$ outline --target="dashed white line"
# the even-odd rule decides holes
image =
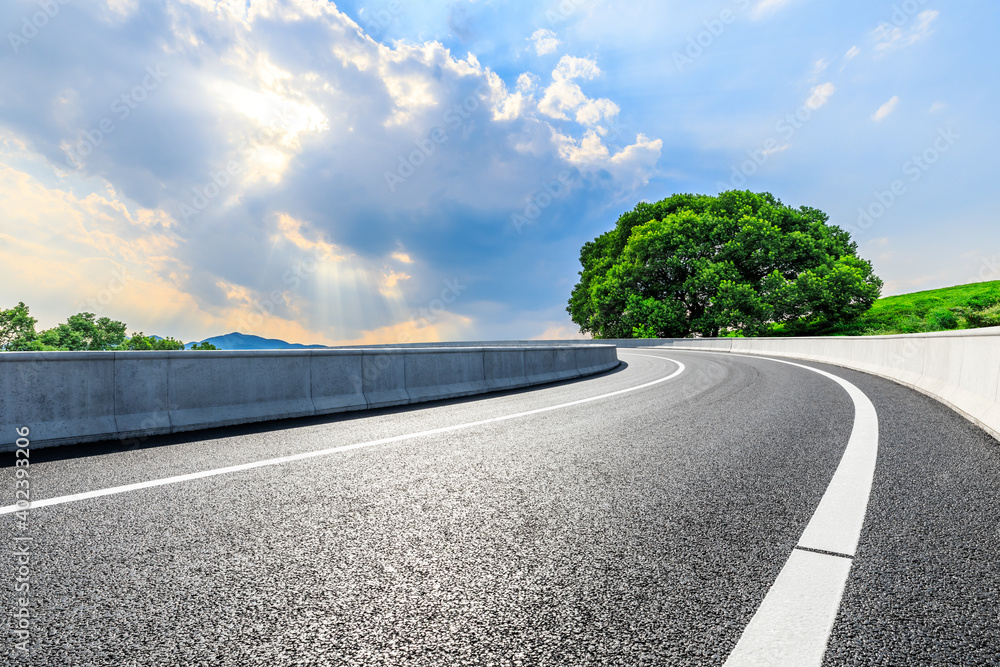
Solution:
[[[326,456],[343,452],[451,432],[533,415],[605,399],[654,386],[673,379],[684,372],[685,365],[670,358],[656,357],[676,364],[677,370],[662,378],[632,387],[552,406],[455,425],[384,438],[366,442],[334,447],[237,465],[102,489],[34,501],[25,507],[14,505],[0,507],[0,515],[12,513],[24,509],[35,509],[150,488],[180,483],[210,477]]]

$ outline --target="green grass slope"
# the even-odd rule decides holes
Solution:
[[[868,312],[851,325],[839,328],[831,335],[882,335],[927,332],[995,326],[1000,326],[1000,281],[991,281],[918,292],[879,299]]]

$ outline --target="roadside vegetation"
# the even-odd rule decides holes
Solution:
[[[836,328],[829,333],[833,335],[884,335],[929,332],[1000,326],[1000,281],[990,281],[881,298],[874,303],[871,309],[852,322]],[[781,328],[777,328],[774,333],[782,336]]]
[[[35,328],[37,320],[30,316],[29,307],[22,302],[9,309],[0,310],[0,351],[114,351],[137,350],[185,350],[185,344],[170,337],[147,336],[141,332],[134,332],[130,337],[126,332],[128,327],[125,323],[105,317],[98,318],[92,313],[80,313],[69,317],[67,321],[49,329],[37,332]],[[215,346],[206,342],[187,348],[194,350],[215,350]]]
[[[730,191],[716,196],[679,194],[655,203],[639,203],[633,210],[620,216],[614,228],[582,246],[580,259],[583,269],[566,308],[581,331],[599,338],[680,338],[692,336],[824,335],[855,323],[879,299],[882,283],[868,261],[857,255],[857,245],[846,231],[829,223],[826,213],[810,207],[789,208],[769,193]]]
[[[614,228],[582,246],[580,280],[572,292],[567,310],[581,331],[597,338],[667,338],[733,336],[885,335],[1000,326],[1000,280],[880,298],[882,284],[845,230],[830,224],[824,212],[804,206],[793,210],[768,193],[733,191],[714,196],[679,194],[655,203],[642,203],[619,217]]]

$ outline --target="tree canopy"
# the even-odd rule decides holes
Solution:
[[[870,263],[857,255],[857,245],[846,231],[828,223],[828,215],[811,207],[790,208],[768,193],[733,191],[716,196],[679,194],[655,203],[643,203],[619,217],[615,228],[583,246],[580,259],[583,268],[566,310],[581,330],[600,338],[717,336],[724,335],[819,334],[864,314],[879,296],[883,282],[874,274]]]
[[[80,313],[69,317],[67,321],[47,330],[36,332],[35,327],[37,320],[30,316],[29,309],[22,301],[12,308],[0,311],[0,351],[70,351],[185,350],[185,344],[171,337],[163,338],[136,333],[129,337],[126,332],[127,326],[124,322],[116,321],[106,317],[97,318],[93,313]],[[213,350],[218,348],[206,342],[190,347],[194,350]]]

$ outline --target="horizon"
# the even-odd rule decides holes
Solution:
[[[0,52],[0,195],[3,205],[1,259],[5,309],[23,300],[45,329],[82,310],[185,341],[202,341],[228,331],[312,345],[581,337],[564,310],[579,269],[579,249],[639,203],[682,193],[716,194],[729,188],[771,193],[787,205],[819,208],[855,237],[862,257],[871,261],[889,296],[1000,278],[1000,228],[988,197],[998,140],[992,113],[999,99],[990,68],[1000,7],[976,1],[947,5],[927,1],[821,4],[795,0],[725,0],[692,7],[678,2],[616,3],[576,0],[522,6],[512,3],[288,0],[246,3],[100,1],[40,4],[16,0],[0,8],[4,39]]]

